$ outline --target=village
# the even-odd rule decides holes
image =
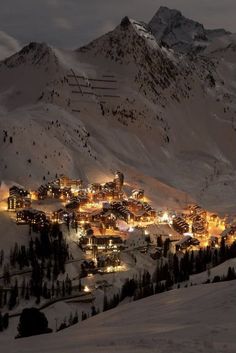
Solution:
[[[124,173],[117,171],[111,179],[103,183],[86,184],[81,179],[71,179],[63,174],[31,191],[19,185],[11,185],[0,207],[7,225],[6,229],[15,237],[10,248],[0,249],[0,299],[1,307],[10,310],[10,319],[20,315],[20,308],[33,304],[40,308],[51,308],[55,303],[65,302],[77,309],[82,320],[92,314],[107,310],[117,305],[127,293],[133,293],[134,297],[141,298],[179,286],[181,282],[187,281],[191,275],[216,266],[233,254],[236,237],[236,226],[229,219],[208,211],[195,204],[187,205],[180,210],[154,208],[144,189],[134,188],[125,181]]]
[[[69,229],[74,229],[77,235],[77,243],[89,258],[96,259],[99,254],[118,254],[132,245],[144,252],[149,251],[151,257],[156,258],[161,255],[158,246],[158,238],[164,243],[167,239],[174,254],[176,251],[197,250],[208,247],[215,248],[219,247],[222,236],[229,245],[236,239],[236,226],[229,224],[227,218],[221,218],[216,214],[208,212],[197,205],[188,205],[182,211],[164,210],[156,211],[146,199],[144,189],[135,189],[127,192],[123,173],[116,171],[113,180],[102,184],[96,182],[85,186],[82,180],[69,178],[63,175],[52,181],[40,186],[37,190],[29,191],[17,186],[10,186],[8,200],[8,211],[14,213],[15,220],[18,225],[28,225],[37,231],[47,223],[54,223],[65,226]]]

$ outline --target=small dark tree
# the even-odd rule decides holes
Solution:
[[[3,330],[3,318],[1,312],[0,313],[0,332],[4,331]]]
[[[164,252],[163,253],[164,257],[168,257],[167,256],[170,246],[170,240],[171,239],[167,238],[164,243]]]
[[[26,308],[28,309],[24,309],[20,317],[18,328],[19,335],[16,337],[28,337],[30,336],[43,334],[52,332],[52,331],[48,326],[48,321],[44,313],[42,313],[36,308]]]
[[[79,319],[78,321],[78,313],[76,310],[73,320],[73,324],[72,322],[73,325],[78,323]]]
[[[7,313],[5,313],[2,319],[3,328],[4,330],[8,328],[9,324],[9,314]]]

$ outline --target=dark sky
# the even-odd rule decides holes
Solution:
[[[17,39],[21,44],[25,44],[31,41],[43,41],[55,46],[67,48],[75,48],[80,46],[114,28],[125,15],[148,22],[160,6],[162,5],[181,10],[185,16],[199,21],[209,28],[223,27],[233,32],[236,32],[236,0],[140,0],[0,0],[0,34],[0,50],[2,45],[10,45],[7,41],[8,35]],[[10,46],[14,44],[11,41]]]

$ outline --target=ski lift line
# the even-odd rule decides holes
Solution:
[[[89,81],[98,82],[114,83],[117,83],[117,80],[108,80],[98,79],[94,79],[90,78]]]
[[[76,75],[72,75],[68,74],[67,77],[69,78],[73,78],[86,80],[96,82],[102,82],[113,83],[117,83],[117,80],[107,80],[99,79],[87,78],[83,76]]]
[[[115,87],[104,87],[90,86],[82,84],[80,84],[80,87],[87,88],[95,89],[104,90],[117,90],[117,88]],[[74,87],[78,87],[78,85],[76,84],[69,84],[69,86]]]
[[[94,89],[105,90],[117,90],[117,88],[112,87],[114,88],[108,87],[100,87],[92,86],[90,87]]]
[[[80,87],[85,88],[93,88],[93,87],[88,85],[82,84],[80,84]],[[76,84],[71,84],[68,86],[74,87],[78,87],[78,85]]]
[[[72,68],[71,70],[72,74],[79,87],[81,93],[83,96],[83,93],[78,80],[77,79],[77,78],[74,71],[73,70]]]
[[[120,96],[112,95],[104,95],[101,97],[108,98],[120,98]]]
[[[69,84],[69,86],[74,87],[78,87],[78,83],[77,85],[77,83],[73,84],[71,84],[73,83]],[[79,86],[82,87],[86,87],[86,88],[90,86],[87,85],[81,84]]]
[[[90,99],[92,100],[87,100],[83,99],[82,101],[82,99],[74,102],[75,103],[76,103],[80,104],[81,107],[81,103],[82,104],[88,104],[86,103],[91,104],[93,103],[97,105],[97,101]]]
[[[75,94],[90,95],[95,95],[95,93],[93,92],[85,92],[77,91],[73,90],[72,93]]]

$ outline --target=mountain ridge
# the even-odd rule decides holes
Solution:
[[[148,194],[153,196],[155,204],[179,207],[186,199],[186,194],[205,206],[221,212],[233,212],[234,204],[232,198],[234,186],[236,182],[236,161],[233,153],[234,143],[230,144],[228,140],[234,141],[236,122],[233,116],[234,112],[235,92],[233,79],[235,67],[232,63],[235,57],[233,49],[226,50],[223,42],[221,52],[215,52],[215,47],[211,44],[204,55],[195,53],[185,56],[159,45],[145,24],[125,17],[114,30],[83,47],[75,51],[65,51],[49,47],[44,44],[32,44],[26,47],[19,53],[0,64],[0,82],[1,130],[8,130],[8,136],[13,136],[13,144],[0,141],[1,151],[0,156],[1,180],[14,180],[24,185],[42,182],[61,172],[73,176],[78,176],[85,180],[106,180],[111,170],[122,170],[130,184],[137,185],[146,189]],[[41,139],[40,156],[36,156],[34,148],[30,148],[37,137]],[[227,36],[226,48],[232,42],[231,37]],[[28,153],[23,147],[22,141],[27,141]],[[35,161],[30,165],[26,163],[28,159]],[[228,136],[226,142],[221,136]],[[10,167],[9,160],[15,162]]]

